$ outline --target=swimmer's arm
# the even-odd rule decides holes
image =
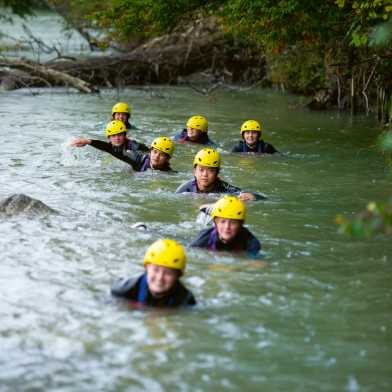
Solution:
[[[213,141],[210,139],[207,140],[209,141],[205,144],[210,147],[215,148],[217,147],[217,144]]]
[[[138,278],[120,278],[113,283],[111,289],[111,293],[113,296],[126,298],[131,299],[136,299],[137,288]]]
[[[256,257],[258,256],[260,251],[261,251],[261,244],[259,240],[255,237],[252,234],[252,238],[248,241],[247,249],[247,253],[251,256]]]
[[[265,200],[267,199],[264,195],[256,193],[246,192],[241,192],[238,196],[239,199],[243,201],[250,201],[261,200]]]
[[[197,303],[193,294],[188,290],[187,295],[184,301],[183,302],[184,305],[188,305],[193,306],[197,304]]]
[[[71,140],[70,146],[75,147],[83,147],[91,144],[91,139],[85,138],[78,138],[72,141]]]
[[[144,157],[145,159],[146,154],[141,154],[143,153],[136,151],[128,150],[126,151],[125,151],[121,154],[122,158],[120,158],[132,166],[133,170],[138,171],[140,171],[140,169],[143,163]]]
[[[276,149],[275,148],[272,144],[266,143],[266,153],[271,154],[277,153],[280,154],[280,152]]]
[[[138,142],[138,146],[137,151],[145,152],[149,152],[150,151],[150,147],[149,147],[146,145],[140,142]]]
[[[263,200],[267,199],[264,195],[256,193],[251,192],[243,191],[238,188],[234,187],[231,187],[233,188],[227,190],[227,193],[230,194],[237,196],[241,201],[248,201]]]
[[[233,147],[231,151],[232,152],[242,152],[242,149],[240,143],[239,143]]]
[[[208,215],[212,215],[211,214],[214,208],[215,204],[216,203],[206,203],[208,204],[204,204],[199,207],[199,211],[204,213]]]
[[[191,180],[184,183],[177,188],[175,192],[176,193],[187,193],[192,192],[192,181],[194,180]]]
[[[231,194],[237,196],[240,200],[245,201],[250,201],[266,199],[266,197],[260,194],[242,191],[241,189],[237,187],[224,182],[222,182],[224,189],[224,193]]]
[[[99,140],[92,139],[90,145],[95,148],[106,152],[110,154],[116,158],[132,166],[134,170],[137,165],[137,161],[136,157],[137,157],[138,153],[135,152],[135,156],[130,154],[127,153],[129,152],[115,151],[110,143]]]
[[[207,248],[208,246],[209,235],[212,229],[210,228],[206,228],[208,229],[204,229],[198,233],[197,237],[191,242],[189,246],[192,247],[194,247]]]
[[[111,144],[110,143],[99,140],[94,139],[90,139],[90,143],[89,144],[93,147],[102,151],[108,152],[109,153],[117,157],[116,155],[112,154],[113,153],[113,149]]]

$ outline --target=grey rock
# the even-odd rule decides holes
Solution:
[[[0,215],[13,216],[22,214],[30,216],[39,215],[45,215],[57,212],[39,200],[35,199],[23,194],[15,194],[1,201],[0,202]]]

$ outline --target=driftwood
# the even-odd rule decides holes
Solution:
[[[72,76],[68,74],[41,64],[27,60],[4,58],[0,58],[0,66],[20,70],[31,76],[33,81],[34,77],[41,82],[46,81],[50,85],[64,85],[73,87],[84,93],[89,93],[98,92],[98,89],[89,83],[77,77]]]
[[[74,87],[83,92],[97,92],[96,86],[115,87],[121,87],[132,84],[163,83],[176,84],[184,81],[190,75],[203,72],[211,76],[209,82],[215,84],[225,82],[255,82],[262,79],[265,75],[265,60],[257,51],[226,38],[214,19],[198,21],[185,31],[177,31],[148,41],[125,54],[93,56],[86,58],[72,59],[61,57],[43,64],[36,64],[30,61],[14,59],[0,59],[0,67],[6,67],[20,70],[32,77],[30,85],[65,85]],[[24,83],[16,83],[17,88]]]

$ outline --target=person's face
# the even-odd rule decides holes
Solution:
[[[110,143],[114,146],[120,146],[125,143],[126,137],[126,133],[124,132],[122,133],[110,136],[109,135],[109,139]]]
[[[196,165],[194,169],[194,175],[196,179],[199,190],[204,191],[202,190],[207,190],[216,182],[218,175],[218,171],[216,168],[212,168],[200,165]]]
[[[128,120],[129,116],[127,113],[114,113],[113,118],[113,120],[117,120],[121,121],[125,123]]]
[[[165,167],[168,163],[170,159],[170,157],[165,153],[158,150],[154,148],[152,148],[150,154],[150,161],[153,168],[160,168]]]
[[[252,145],[256,144],[260,137],[260,133],[256,131],[245,131],[243,134],[245,141],[248,145]]]
[[[216,217],[214,220],[215,226],[217,230],[219,238],[224,242],[229,242],[235,238],[239,232],[242,226],[243,222],[239,220]]]
[[[197,129],[193,128],[187,128],[187,135],[190,140],[197,140],[199,137],[201,133],[201,131]]]
[[[150,291],[154,296],[159,297],[164,295],[168,293],[174,286],[179,276],[178,270],[166,267],[153,264],[147,264],[146,268],[147,274],[147,279],[148,287]]]

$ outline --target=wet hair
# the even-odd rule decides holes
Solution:
[[[220,170],[220,168],[218,168],[205,166],[203,167],[207,167],[211,169],[215,169],[217,174],[219,174]],[[194,164],[193,169],[195,169],[197,165],[198,164]],[[202,166],[204,165],[199,165]]]
[[[171,158],[169,154],[154,147],[150,146],[150,152],[154,149],[162,153],[170,160]]]

